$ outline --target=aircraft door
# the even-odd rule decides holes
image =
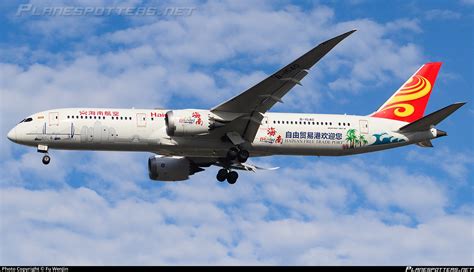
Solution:
[[[58,112],[50,112],[49,115],[49,126],[58,126],[59,124],[59,116]]]
[[[368,121],[366,120],[360,120],[359,125],[360,123],[360,133],[367,134],[369,133]]]
[[[137,127],[146,127],[146,114],[144,113],[137,113],[136,117],[137,119]]]
[[[258,129],[257,134],[254,141],[256,141],[261,138],[268,138],[268,129],[270,126],[270,121],[268,117],[266,116],[264,116]],[[268,148],[267,143],[268,142],[264,142],[263,146],[262,146],[265,150]]]
[[[261,126],[266,128],[267,126],[268,128],[268,123],[269,121],[267,116],[266,116],[262,119]]]

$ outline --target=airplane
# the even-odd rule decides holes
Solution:
[[[433,147],[431,140],[448,135],[435,126],[466,103],[455,103],[425,116],[424,112],[434,85],[441,63],[435,62],[423,64],[377,111],[365,116],[326,114],[288,113],[273,113],[267,112],[277,103],[283,103],[282,98],[309,73],[310,69],[333,48],[356,30],[352,30],[322,43],[246,91],[210,109],[123,109],[101,108],[68,108],[47,110],[30,115],[8,132],[7,138],[18,144],[36,147],[38,152],[44,153],[42,161],[46,166],[50,161],[49,149],[122,151],[140,151],[153,153],[148,160],[149,179],[163,181],[181,181],[213,165],[221,168],[216,175],[217,181],[234,184],[238,178],[237,170],[252,171],[264,169],[274,170],[253,165],[247,162],[248,158],[276,155],[335,156],[359,154],[415,144],[422,147]]]

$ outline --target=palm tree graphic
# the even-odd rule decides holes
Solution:
[[[350,143],[350,147],[353,148],[355,147],[355,144],[357,140],[356,131],[355,129],[349,129],[346,134],[346,138],[345,140]]]
[[[366,140],[364,135],[360,134],[358,138],[359,145],[362,146],[368,144],[368,141]]]

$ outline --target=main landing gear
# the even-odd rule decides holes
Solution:
[[[239,161],[237,162],[242,163],[246,162],[249,157],[249,152],[246,150],[240,147],[233,147],[228,150],[228,151],[226,155],[224,166],[225,168],[219,170],[217,175],[216,177],[218,181],[222,182],[226,180],[230,184],[235,184],[238,178],[238,172],[229,170],[230,166],[231,165],[233,161]]]
[[[233,161],[236,160],[241,163],[242,163],[246,162],[249,156],[249,152],[247,150],[243,149],[239,149],[235,147],[232,147],[227,153],[227,158],[229,161]]]
[[[230,184],[235,184],[238,178],[238,173],[235,171],[230,171],[227,169],[223,168],[218,171],[217,178],[218,181],[222,182],[227,179],[227,182]]]

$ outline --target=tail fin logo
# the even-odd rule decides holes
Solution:
[[[438,73],[442,63],[440,62],[433,62],[431,63],[427,63],[420,67],[375,113],[370,116],[391,119],[410,123],[422,118]]]
[[[380,111],[384,111],[393,109],[393,113],[394,115],[402,118],[410,116],[415,112],[415,106],[407,102],[416,100],[425,96],[429,94],[432,87],[430,82],[424,77],[420,75],[415,75],[411,77],[397,93],[396,95],[392,97]]]

